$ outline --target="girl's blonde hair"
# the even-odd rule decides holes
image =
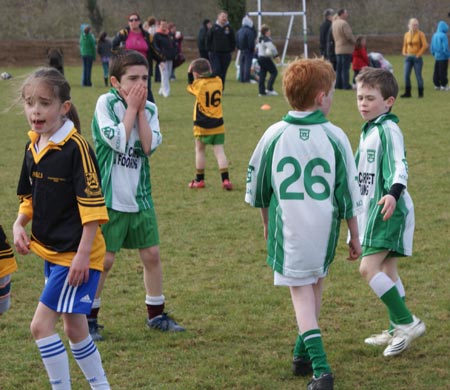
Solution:
[[[408,24],[408,28],[410,32],[413,31],[412,27],[415,23],[418,27],[419,23],[419,22],[417,18],[410,18]]]

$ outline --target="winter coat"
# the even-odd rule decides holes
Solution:
[[[436,61],[446,60],[450,59],[450,55],[448,39],[447,34],[449,27],[446,22],[440,21],[438,24],[437,31],[433,35],[431,42],[430,51],[434,57]]]

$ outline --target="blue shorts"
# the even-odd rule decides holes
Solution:
[[[70,313],[89,314],[94,300],[101,272],[97,270],[90,269],[88,281],[79,286],[69,286],[68,279],[69,267],[58,265],[45,261],[44,264],[45,286],[40,298],[40,301],[48,307],[58,313]]]

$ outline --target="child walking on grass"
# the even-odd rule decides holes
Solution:
[[[397,269],[398,257],[411,256],[412,252],[414,227],[415,223],[413,202],[407,190],[408,170],[403,136],[398,124],[399,118],[390,112],[398,94],[398,85],[392,73],[388,70],[372,68],[364,68],[356,78],[357,88],[357,106],[362,117],[366,122],[363,126],[356,158],[359,183],[363,204],[363,212],[358,218],[359,233],[362,246],[362,260],[360,266],[360,272],[371,288],[388,309],[390,324],[389,329],[364,339],[366,344],[386,347],[383,356],[392,356],[400,354],[410,345],[413,340],[425,333],[425,324],[410,312],[405,303],[405,289]]]
[[[306,389],[333,389],[334,379],[326,355],[318,322],[324,281],[335,254],[341,219],[345,219],[350,231],[349,260],[356,260],[361,253],[356,216],[361,204],[356,176],[356,169],[349,141],[344,132],[326,119],[331,107],[334,91],[335,73],[330,63],[322,59],[303,59],[290,63],[283,76],[283,92],[292,109],[282,120],[269,127],[259,142],[250,160],[248,169],[245,201],[251,205],[260,208],[268,251],[267,262],[274,271],[274,284],[289,287],[297,321],[298,333],[294,350],[293,371],[296,376],[314,374]]]
[[[218,164],[222,182],[222,188],[229,191],[233,189],[232,183],[229,178],[228,165],[228,161],[224,151],[225,131],[222,107],[222,93],[223,89],[221,77],[212,75],[212,70],[209,61],[203,58],[198,58],[191,63],[188,70],[188,82],[187,91],[196,97],[193,114],[195,145],[196,178],[189,183],[189,188],[196,189],[205,188],[205,155],[206,145],[212,145],[215,156]]]
[[[68,355],[64,345],[55,329],[56,324],[61,316],[72,353],[90,385],[91,389],[110,389],[97,348],[89,333],[86,315],[90,310],[103,266],[105,244],[99,225],[109,220],[102,193],[98,166],[93,151],[74,125],[79,122],[78,115],[70,100],[70,87],[62,74],[54,68],[41,68],[29,76],[25,81],[22,88],[25,115],[31,129],[28,133],[30,140],[27,144],[17,191],[20,201],[19,213],[13,227],[14,243],[18,252],[24,256],[31,251],[44,259],[46,283],[30,326],[53,390],[71,389]],[[24,228],[32,220],[31,241]]]

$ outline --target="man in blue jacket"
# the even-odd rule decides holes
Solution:
[[[240,51],[240,71],[239,78],[240,82],[246,83],[250,82],[250,74],[251,70],[252,60],[254,56],[256,37],[256,32],[253,26],[253,21],[247,14],[242,20],[242,27],[238,31],[236,35],[236,41],[237,47]]]

